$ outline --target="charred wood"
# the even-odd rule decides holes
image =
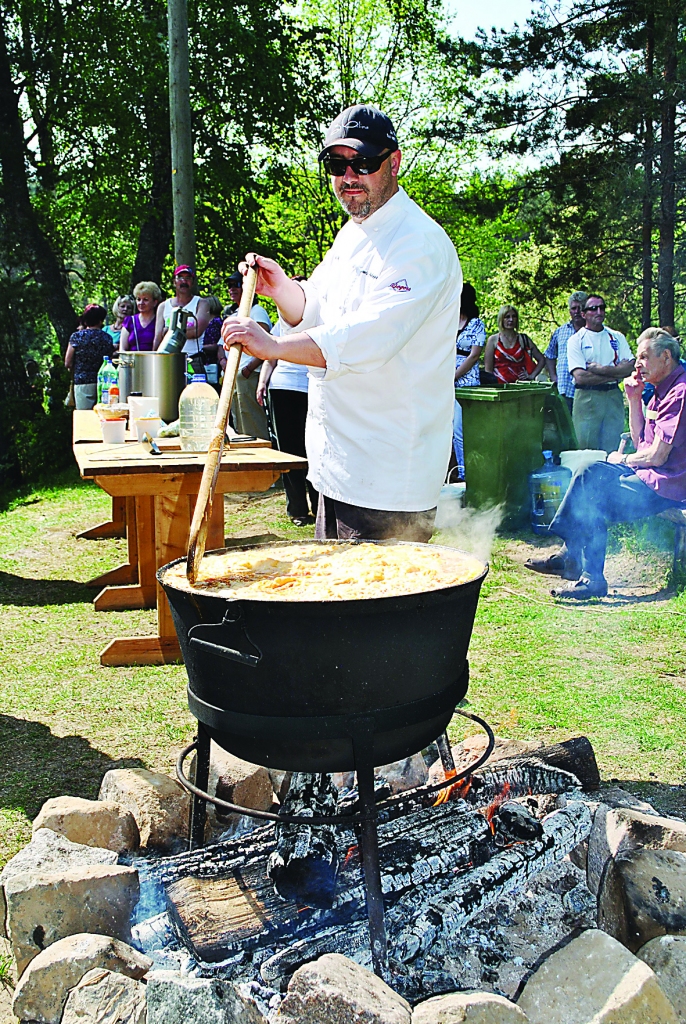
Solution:
[[[277,839],[276,846],[267,863],[267,873],[280,897],[324,908],[330,907],[333,902],[338,871],[338,858],[336,826],[312,826],[305,824],[278,824],[276,828]],[[305,817],[335,815],[338,793],[331,776],[323,773],[293,773],[288,791],[282,805],[282,813]]]
[[[366,918],[365,888],[356,837],[351,830],[339,833],[337,854],[341,864],[335,900],[329,911],[276,896],[264,869],[275,844],[272,832],[271,843],[260,840],[241,858],[234,846],[231,860],[215,847],[222,871],[215,871],[208,857],[203,862],[183,854],[186,873],[190,864],[198,874],[166,873],[164,885],[168,898],[170,913],[183,942],[203,960],[218,961],[236,951],[253,949],[317,932],[334,919],[338,926]],[[422,811],[379,827],[381,884],[387,906],[418,886],[453,876],[493,852],[490,827],[482,815],[452,803],[428,812]]]
[[[496,854],[488,862],[469,871],[445,876],[409,890],[387,909],[386,919],[390,958],[409,964],[427,951],[436,942],[450,937],[502,896],[521,885],[553,861],[559,860],[589,835],[592,819],[587,806],[580,802],[570,802],[567,807],[552,814],[543,823],[543,836],[533,842],[516,844]],[[344,928],[326,927],[281,949],[261,964],[261,974],[265,981],[277,988],[297,967],[326,953],[337,952],[351,957],[370,948],[365,923],[356,920]]]

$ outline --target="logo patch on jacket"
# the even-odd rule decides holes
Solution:
[[[411,289],[408,284],[406,279],[402,279],[398,281],[391,284],[390,286],[394,291],[399,292],[409,292]]]

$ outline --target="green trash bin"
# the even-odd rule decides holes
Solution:
[[[551,393],[553,384],[538,382],[523,382],[496,387],[465,387],[457,389],[456,395],[462,408],[466,481],[465,504],[477,508],[504,505],[504,527],[515,528],[524,526],[530,521],[529,474],[542,466],[544,414],[547,396]]]

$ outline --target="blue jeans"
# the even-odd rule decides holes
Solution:
[[[625,465],[597,462],[575,473],[565,496],[549,528],[551,532],[564,539],[570,557],[578,562],[592,580],[599,580],[603,577],[609,523],[630,521],[654,515],[671,507],[681,507],[681,503],[660,496],[637,476],[634,470]]]
[[[463,478],[465,470],[464,463],[463,431],[462,420],[462,411],[457,399],[454,403],[453,432],[453,448],[457,462],[459,475]]]

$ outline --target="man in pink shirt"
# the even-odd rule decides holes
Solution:
[[[630,430],[636,452],[630,454],[610,453],[606,462],[597,462],[576,473],[549,529],[566,541],[561,551],[547,559],[526,563],[534,571],[558,575],[575,580],[570,586],[554,591],[555,595],[576,599],[606,596],[607,590],[604,569],[608,523],[633,520],[656,514],[668,508],[686,505],[686,372],[680,364],[680,343],[660,328],[648,328],[639,338],[634,372],[624,383],[629,406]],[[641,397],[645,382],[655,385],[655,392],[644,413]]]

